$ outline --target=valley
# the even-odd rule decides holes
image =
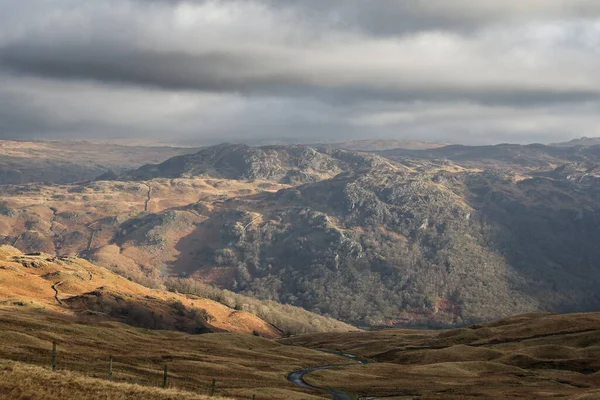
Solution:
[[[519,398],[549,398],[576,400],[596,399],[600,391],[600,319],[597,313],[564,315],[546,314],[529,314],[454,330],[430,331],[391,329],[372,332],[327,333],[302,335],[276,340],[229,333],[210,333],[195,335],[179,332],[135,328],[118,322],[97,322],[74,320],[68,316],[3,306],[0,310],[0,337],[4,344],[0,351],[0,394],[26,393],[33,399],[59,398],[58,393],[74,397],[74,393],[95,399],[94,394],[83,390],[93,388],[100,393],[116,395],[121,392],[158,399],[177,398],[202,399],[211,392],[212,380],[216,380],[215,395],[236,399],[294,399],[303,400],[331,398],[341,400],[359,398],[420,399]],[[57,372],[50,371],[52,341],[57,342]],[[164,364],[169,366],[169,390],[160,389]],[[108,358],[112,355],[114,360],[112,382],[107,382]],[[369,362],[359,363],[348,355],[352,351]],[[343,352],[347,357],[340,357],[331,351]]]
[[[580,0],[479,1],[435,0],[86,0],[0,0],[0,400],[600,400],[600,83],[600,1]]]
[[[600,319],[598,315],[600,274],[593,261],[597,258],[599,177],[595,165],[595,148],[543,147],[438,148],[423,150],[348,151],[330,147],[282,146],[253,147],[223,144],[134,169],[103,173],[95,179],[66,183],[37,182],[1,185],[0,199],[0,338],[4,344],[0,350],[0,393],[23,399],[95,398],[98,392],[117,399],[138,396],[151,399],[204,398],[259,399],[380,398],[399,399],[514,398],[594,399],[600,392]],[[57,372],[50,371],[52,342],[58,344]],[[161,389],[164,365],[169,370],[169,389]],[[107,381],[108,358],[113,357],[112,381]]]

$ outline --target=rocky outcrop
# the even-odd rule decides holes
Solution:
[[[341,172],[350,170],[355,171],[365,170],[387,162],[377,156],[360,154],[337,149],[320,149],[304,146],[275,146],[253,147],[245,145],[224,144],[206,148],[194,154],[180,156],[172,158],[160,164],[150,164],[125,174],[120,175],[117,179],[133,179],[146,180],[160,177],[167,178],[206,176],[217,178],[252,180],[267,180],[294,185],[313,182],[332,177]],[[110,177],[106,174],[103,178]]]

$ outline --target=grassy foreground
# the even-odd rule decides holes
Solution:
[[[137,384],[149,387],[159,387],[162,383],[163,366],[168,364],[170,385],[174,388],[199,394],[207,394],[212,380],[216,379],[216,395],[250,400],[254,394],[257,400],[282,399],[298,400],[321,398],[286,381],[288,372],[306,367],[340,363],[340,357],[301,347],[283,345],[273,341],[255,336],[226,333],[215,333],[195,335],[172,331],[146,330],[115,322],[83,323],[58,313],[4,307],[0,309],[0,360],[8,360],[50,368],[52,342],[56,341],[58,345],[57,367],[59,371],[70,371],[91,378],[107,379],[108,371],[108,358],[112,355],[114,359],[114,372],[113,377],[115,382]]]
[[[3,360],[0,360],[0,396],[7,399],[24,400],[53,400],[76,399],[99,400],[124,400],[133,399],[156,400],[227,400],[223,397],[211,397],[173,389],[160,389],[133,384],[109,382],[99,379],[87,377],[73,372],[65,371],[53,372],[45,368]]]

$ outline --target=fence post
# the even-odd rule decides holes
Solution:
[[[57,358],[57,345],[55,341],[53,341],[52,346],[52,371],[54,371],[56,370]]]
[[[113,373],[113,358],[114,357],[110,356],[109,361],[109,369],[108,380],[111,381],[112,381]]]
[[[212,381],[209,393],[210,396],[214,396],[216,387],[216,379],[212,379]]]
[[[166,365],[164,365],[163,382],[163,388],[165,388],[166,389],[168,385],[168,366]]]
[[[256,394],[253,394],[252,399],[252,400],[256,400]]]

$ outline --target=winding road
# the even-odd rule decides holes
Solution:
[[[304,376],[312,372],[345,366],[356,365],[352,363],[353,364],[341,364],[313,367],[295,371],[289,374],[287,378],[290,382],[300,387],[311,389],[329,394],[333,400],[353,400],[357,398],[345,392],[337,390],[318,387],[309,384],[304,381]],[[342,357],[347,358],[362,364],[368,363],[368,361],[361,360],[352,355],[343,353],[335,353]]]

